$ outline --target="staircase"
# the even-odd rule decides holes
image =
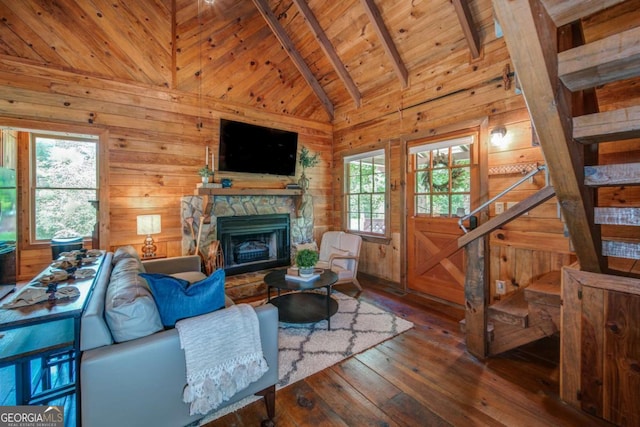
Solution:
[[[592,2],[573,0],[493,0],[494,7],[502,28],[535,127],[544,153],[552,180],[574,248],[582,270],[620,275],[626,272],[614,270],[607,257],[640,259],[640,245],[637,239],[602,239],[601,223],[608,225],[607,232],[613,236],[638,235],[636,231],[625,229],[616,232],[615,227],[637,226],[640,222],[639,209],[631,207],[598,207],[597,189],[602,187],[640,185],[640,163],[612,164],[598,164],[598,144],[640,137],[640,105],[627,106],[628,102],[619,103],[626,106],[601,112],[597,102],[597,93],[604,85],[616,85],[616,95],[625,93],[624,86],[628,85],[627,93],[632,93],[640,75],[640,26],[585,44],[582,33],[581,20],[624,1],[615,0]]]
[[[552,271],[533,281],[530,285],[499,302],[490,306],[488,312],[489,329],[493,329],[489,343],[489,355],[495,355],[556,333],[560,330],[560,271]]]
[[[529,112],[546,160],[548,170],[581,271],[574,269],[562,270],[563,290],[560,298],[560,273],[549,273],[507,299],[489,307],[485,264],[486,232],[501,221],[497,216],[485,224],[485,234],[468,234],[458,241],[467,255],[465,290],[465,323],[467,350],[480,358],[496,354],[559,331],[561,339],[561,372],[560,393],[563,400],[592,414],[622,425],[639,424],[638,409],[628,402],[637,402],[640,382],[631,373],[637,366],[640,329],[635,321],[640,301],[639,281],[620,276],[639,276],[635,267],[640,256],[640,177],[637,149],[640,132],[640,29],[640,0],[493,0],[493,8],[500,23]],[[593,41],[586,43],[582,23],[609,22],[600,27]],[[614,143],[618,153],[613,162],[598,152],[606,142],[608,151]],[[615,191],[623,195],[612,197]]]
[[[629,163],[612,164],[598,154],[600,144],[640,138],[640,67],[640,21],[633,29],[630,22],[616,34],[607,33],[598,40],[586,44],[581,21],[610,8],[597,19],[610,19],[638,9],[638,0],[611,0],[593,1],[571,0],[493,0],[494,11],[501,26],[528,109],[545,157],[553,190],[542,191],[532,200],[521,202],[518,214],[525,212],[538,201],[556,195],[581,271],[619,276],[638,276],[635,266],[640,254],[640,207],[638,191],[629,189],[640,185],[640,163],[635,163],[631,153]],[[506,220],[499,215],[458,240],[459,246],[465,247],[468,261],[465,289],[467,349],[479,358],[493,355],[560,330],[559,317],[559,272],[538,279],[525,290],[489,307],[484,266],[484,235]],[[598,105],[598,95],[611,93],[608,104]],[[629,201],[622,197],[611,197],[614,191],[629,195]],[[598,203],[598,195],[606,203]]]
[[[561,300],[560,271],[552,271],[532,281],[527,287],[512,294],[488,307],[487,314],[487,327],[488,355],[493,356],[520,346],[557,333],[560,329],[560,312]],[[461,332],[466,333],[466,318],[460,321]]]

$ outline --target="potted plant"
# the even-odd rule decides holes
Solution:
[[[299,269],[299,275],[302,277],[308,277],[312,275],[314,271],[314,268],[319,258],[318,252],[310,249],[302,249],[296,253],[296,265]]]
[[[303,146],[300,152],[298,163],[302,166],[302,172],[299,180],[299,184],[302,190],[305,191],[308,189],[309,185],[309,180],[310,179],[306,178],[305,172],[306,168],[312,167],[316,166],[319,162],[318,153],[312,155],[307,148]]]
[[[214,174],[213,170],[209,169],[208,165],[199,169],[198,173],[202,178],[202,182],[206,184],[207,183],[209,182],[209,177],[213,176]]]

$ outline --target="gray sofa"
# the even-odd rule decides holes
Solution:
[[[82,318],[81,331],[81,347],[80,394],[82,427],[105,426],[184,426],[198,420],[202,415],[189,416],[189,405],[183,402],[182,395],[186,380],[185,354],[180,345],[177,329],[155,331],[156,325],[147,331],[143,330],[155,321],[148,320],[152,300],[145,280],[133,278],[132,273],[120,271],[118,265],[122,260],[122,254],[117,251],[114,258],[114,253],[107,253],[90,301]],[[270,304],[255,308],[260,324],[260,334],[263,350],[269,369],[262,377],[224,403],[221,408],[254,394],[264,396],[268,418],[273,419],[275,408],[275,385],[278,380],[278,320],[277,309]],[[180,274],[195,277],[205,277],[200,271],[200,260],[198,255],[145,261],[139,267],[132,261],[127,261],[130,265],[150,273]],[[129,288],[129,300],[132,295],[144,303],[134,306],[130,300],[124,306],[128,311],[124,315],[143,319],[128,327],[125,320],[109,318],[110,302],[119,298],[109,291],[116,281],[122,284],[124,280],[135,282],[141,280],[134,288]],[[116,334],[115,327],[123,328]],[[126,336],[131,333],[144,336]]]

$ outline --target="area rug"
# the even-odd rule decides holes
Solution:
[[[378,344],[413,327],[412,323],[361,300],[352,298],[334,290],[332,296],[338,303],[338,312],[331,317],[331,331],[327,330],[327,320],[311,324],[295,324],[279,323],[279,381],[276,388],[279,389],[311,375]],[[199,421],[200,426],[231,412],[235,411],[260,398],[256,396],[252,396],[218,411],[209,414]]]

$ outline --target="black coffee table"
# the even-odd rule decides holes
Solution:
[[[318,278],[310,281],[289,280],[285,279],[286,269],[270,271],[264,278],[265,284],[267,285],[268,301],[278,308],[280,321],[288,323],[312,323],[326,319],[330,331],[330,317],[338,311],[338,303],[330,295],[332,286],[337,281],[338,277],[336,273],[327,269],[323,270]],[[271,288],[276,288],[278,296],[272,299],[270,295]],[[311,291],[326,287],[326,294],[304,291]],[[281,295],[281,290],[290,291],[297,291]]]

